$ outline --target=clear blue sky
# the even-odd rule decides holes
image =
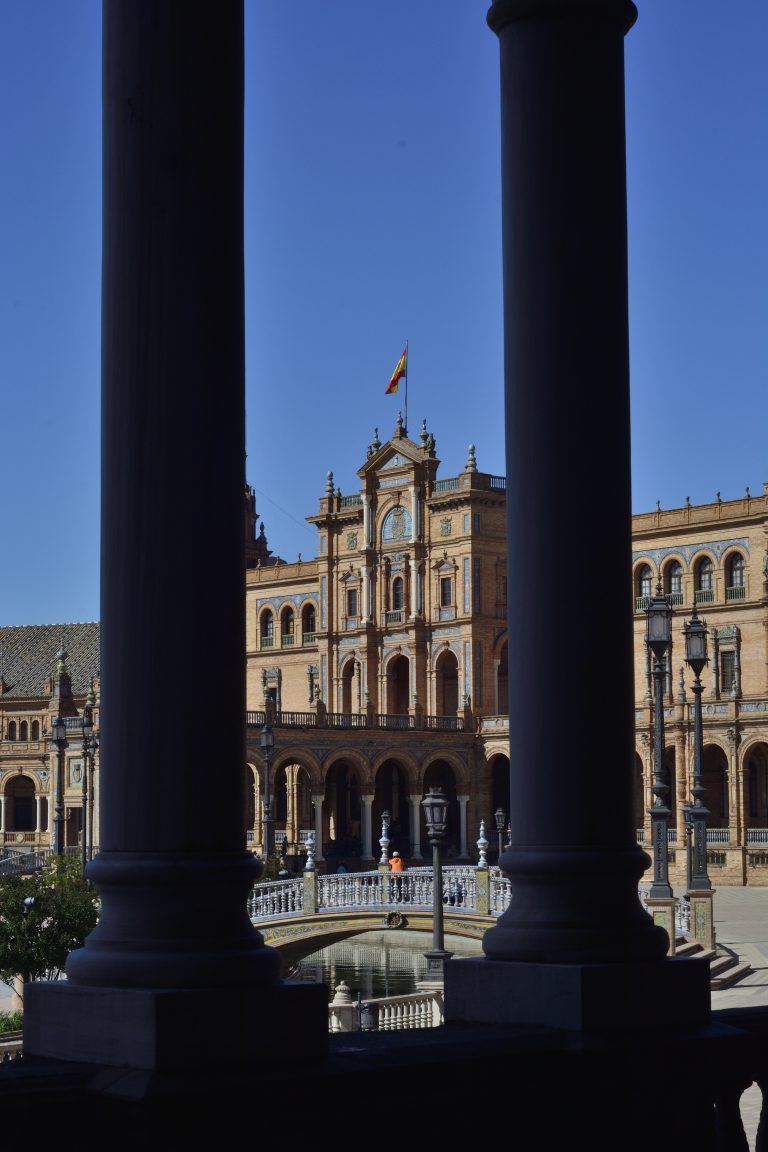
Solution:
[[[246,190],[247,470],[272,549],[289,559],[314,556],[315,536],[303,519],[316,511],[329,469],[344,494],[352,493],[375,427],[387,439],[406,398],[384,393],[405,341],[409,340],[408,423],[415,438],[424,417],[436,437],[442,477],[460,472],[472,441],[480,470],[504,474],[498,84],[498,41],[484,22],[488,4],[466,0],[391,0],[384,6],[349,0],[246,0]],[[638,0],[639,20],[625,39],[634,511],[710,500],[761,492],[768,473],[765,448],[768,410],[768,68],[768,6],[764,1]],[[100,0],[0,0],[0,238],[0,415],[3,489],[0,558],[0,624],[84,621],[99,617]]]

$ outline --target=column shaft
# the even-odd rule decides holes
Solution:
[[[635,841],[632,798],[634,708],[632,626],[626,578],[631,550],[630,457],[623,37],[637,16],[630,0],[496,0],[487,18],[500,40],[509,632],[523,658],[510,662],[510,732],[515,734],[511,771],[511,846],[501,865],[511,877],[515,897],[497,926],[486,933],[484,947],[489,958],[559,962],[664,956],[668,942],[639,904],[636,885],[649,861]],[[552,677],[557,672],[565,679],[553,724]],[[605,636],[610,637],[610,676],[606,676]],[[569,611],[561,613],[564,581]],[[580,515],[574,515],[570,495],[579,502]]]
[[[243,8],[241,3],[156,4],[153,0],[105,0],[103,15],[102,515],[101,534],[101,752],[104,763],[99,854],[87,869],[103,901],[99,925],[67,965],[68,980],[76,984],[146,987],[214,986],[225,973],[229,986],[274,981],[280,962],[247,918],[245,899],[259,867],[245,848],[244,773],[245,769],[244,542]],[[215,734],[200,724],[200,682],[215,684],[217,707]]]

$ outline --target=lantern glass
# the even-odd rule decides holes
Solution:
[[[662,655],[670,643],[671,635],[671,615],[666,598],[661,595],[653,598],[647,610],[647,620],[646,639],[648,644],[657,655]]]
[[[431,787],[422,802],[429,836],[439,837],[443,835],[446,829],[447,823],[448,797],[439,789]]]
[[[495,823],[497,831],[502,832],[505,826],[506,814],[502,808],[498,808],[494,814]]]
[[[706,639],[707,631],[704,625],[698,620],[692,621],[685,627],[686,659],[689,664],[703,666],[707,661],[707,643]]]

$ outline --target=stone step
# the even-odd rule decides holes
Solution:
[[[676,940],[675,951],[676,956],[689,956],[710,961],[710,990],[718,990],[729,987],[736,983],[751,971],[751,965],[746,962],[740,962],[737,957],[728,952],[720,952],[716,949],[705,949],[696,941],[681,937]]]
[[[734,960],[732,964],[721,973],[711,978],[711,990],[719,990],[730,987],[736,983],[752,971],[750,963],[744,962],[740,963]]]

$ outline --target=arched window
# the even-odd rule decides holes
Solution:
[[[679,561],[673,560],[666,569],[665,574],[666,592],[669,598],[670,606],[677,606],[682,604],[683,600],[683,588],[682,584],[683,576],[683,568]]]
[[[31,727],[31,740],[39,740],[40,736],[40,724],[39,720],[33,720]]]
[[[744,599],[745,593],[745,563],[743,555],[737,552],[730,557],[727,567],[727,576],[726,599],[731,600]]]
[[[29,737],[29,728],[27,720],[23,720],[20,724],[19,740],[24,741],[28,741]]]
[[[260,632],[260,644],[261,648],[269,648],[273,647],[274,641],[274,619],[271,611],[268,609],[261,615]]]
[[[711,603],[714,597],[713,586],[713,565],[710,557],[705,557],[699,563],[696,569],[696,585],[695,598],[697,603]]]
[[[316,613],[314,604],[309,604],[304,607],[302,614],[302,640],[303,644],[314,644],[316,641]]]
[[[403,584],[403,578],[398,576],[394,580],[392,586],[392,609],[397,611],[402,610],[404,605]]]
[[[638,569],[636,576],[635,603],[635,611],[645,610],[648,606],[648,602],[653,594],[653,571],[649,565],[645,564]]]
[[[281,646],[286,647],[293,646],[295,641],[295,618],[293,609],[287,607],[283,612],[281,618]]]
[[[15,741],[17,738],[17,726],[16,721],[10,721],[8,725],[8,741]]]

